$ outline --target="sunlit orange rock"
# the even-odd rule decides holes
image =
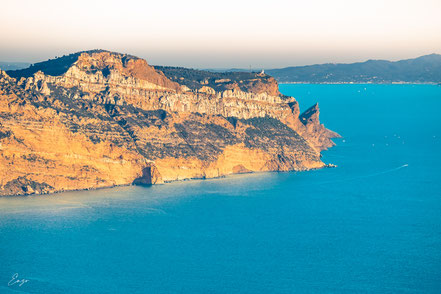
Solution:
[[[318,106],[313,107],[300,116],[298,104],[294,98],[280,95],[276,81],[268,75],[253,73],[219,73],[168,67],[152,67],[144,60],[132,56],[100,50],[77,53],[33,65],[27,69],[0,73],[0,195],[21,195],[135,184],[154,184],[196,178],[211,178],[237,173],[273,171],[307,170],[326,166],[320,159],[320,151],[334,145],[330,139],[339,135],[324,128],[318,120]]]

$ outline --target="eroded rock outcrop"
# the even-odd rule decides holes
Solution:
[[[308,140],[319,150],[324,150],[331,147],[335,145],[331,140],[331,138],[336,138],[340,137],[340,135],[332,131],[325,128],[323,124],[320,123],[319,118],[320,113],[318,103],[317,103],[311,107],[301,114],[299,118],[306,128],[305,134]]]
[[[323,167],[319,152],[333,144],[329,139],[339,135],[324,128],[318,120],[318,106],[312,108],[300,116],[298,104],[294,98],[280,95],[276,81],[272,77],[254,73],[214,73],[180,68],[152,67],[144,60],[132,56],[100,50],[77,53],[34,65],[27,69],[0,73],[0,195],[20,195],[131,184],[153,184],[193,178],[209,178],[242,172],[304,170]]]

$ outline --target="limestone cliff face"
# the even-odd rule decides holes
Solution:
[[[0,195],[19,195],[104,187],[134,183],[151,184],[194,178],[209,178],[242,172],[305,170],[324,166],[320,159],[320,150],[333,146],[330,138],[338,135],[325,129],[318,121],[318,106],[300,116],[298,104],[294,98],[280,95],[276,81],[272,77],[251,73],[227,73],[223,74],[178,68],[152,67],[144,60],[128,55],[98,50],[78,53],[34,65],[27,69],[0,73]]]
[[[331,138],[336,138],[340,137],[340,135],[332,131],[325,128],[323,124],[320,123],[319,118],[320,113],[318,103],[311,107],[301,114],[299,118],[305,127],[304,133],[306,137],[313,145],[316,149],[320,150],[324,150],[331,147],[335,146],[335,143],[331,142]]]

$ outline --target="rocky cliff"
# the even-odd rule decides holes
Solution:
[[[324,128],[318,120],[318,105],[301,115],[296,99],[279,94],[277,82],[268,75],[252,73],[215,73],[181,68],[149,66],[145,60],[133,56],[100,50],[77,53],[33,65],[26,69],[0,73],[0,195],[18,195],[125,185],[134,183],[151,184],[195,178],[209,178],[242,172],[304,170],[325,167],[320,158],[320,151],[334,145],[330,139],[339,135]]]

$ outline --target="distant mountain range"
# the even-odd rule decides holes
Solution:
[[[412,59],[402,60],[394,62],[383,60],[369,60],[365,62],[361,62],[348,64],[320,64],[314,65],[289,67],[278,69],[265,70],[265,72],[273,76],[281,83],[441,83],[441,55],[437,54],[431,54]]]
[[[0,62],[0,69],[7,71],[8,70],[15,70],[22,69],[26,68],[30,66],[30,63],[22,62]]]

